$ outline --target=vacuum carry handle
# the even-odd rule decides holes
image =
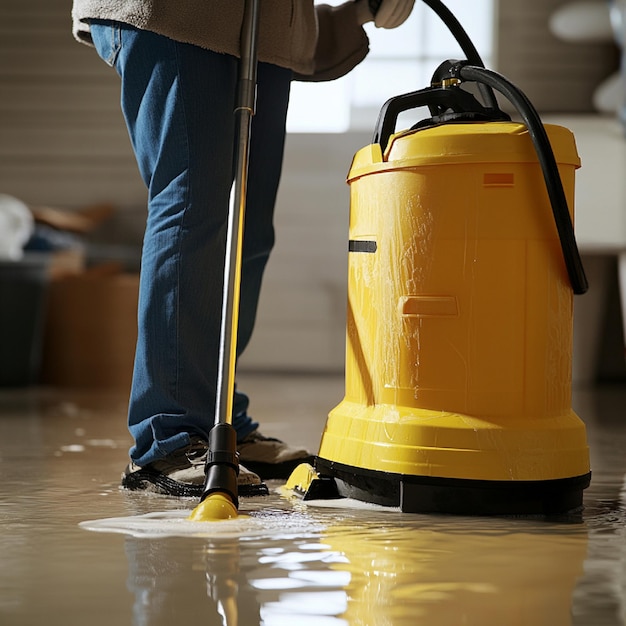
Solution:
[[[432,116],[438,115],[448,111],[462,113],[469,112],[483,114],[488,119],[501,119],[500,112],[485,108],[473,95],[466,91],[459,89],[439,87],[429,87],[420,90],[396,96],[386,101],[380,111],[372,143],[380,143],[383,153],[387,146],[391,135],[395,132],[398,116],[403,112],[427,106]]]

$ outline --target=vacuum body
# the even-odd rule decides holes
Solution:
[[[315,468],[322,475],[334,477],[341,495],[400,508],[404,511],[470,514],[557,514],[581,508],[583,491],[591,480],[585,426],[571,408],[573,293],[541,166],[526,124],[507,121],[463,121],[393,133],[386,144],[374,143],[356,153],[348,177],[351,191],[346,368],[345,399],[329,413]],[[545,126],[568,207],[574,207],[574,177],[580,163],[571,131],[559,126]]]

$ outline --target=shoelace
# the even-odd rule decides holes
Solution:
[[[191,462],[196,460],[206,455],[208,448],[208,444],[204,440],[200,439],[192,440],[192,443],[185,449],[184,453],[187,459]]]

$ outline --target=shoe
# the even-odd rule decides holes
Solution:
[[[166,457],[142,467],[137,465],[131,461],[122,474],[122,487],[131,490],[143,490],[159,494],[183,497],[201,497],[204,489],[205,481],[205,466],[208,447],[207,442],[199,437],[192,437],[191,443],[187,446],[175,451]],[[269,491],[258,475],[240,464],[238,478],[238,495],[242,497],[264,495],[268,495]]]
[[[263,436],[259,431],[255,430],[243,440],[237,444],[240,460],[252,471],[260,475],[263,480],[272,479],[286,479],[296,467],[302,463],[314,463],[314,457],[307,449],[291,447],[279,439]]]

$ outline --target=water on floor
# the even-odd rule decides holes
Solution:
[[[279,483],[270,483],[271,496],[243,500],[239,511],[249,517],[197,526],[184,519],[197,502],[120,491],[117,484],[130,442],[125,426],[125,394],[30,389],[0,391],[0,522],[0,623],[7,626],[106,625],[158,626],[174,624],[304,626],[489,625],[626,625],[626,497],[622,493],[626,462],[626,387],[612,387],[575,391],[572,405],[587,425],[594,474],[582,517],[549,521],[403,514],[397,511],[350,502],[306,504],[280,494]],[[327,410],[342,398],[341,378],[248,376],[239,382],[250,394],[265,432],[316,448]]]

